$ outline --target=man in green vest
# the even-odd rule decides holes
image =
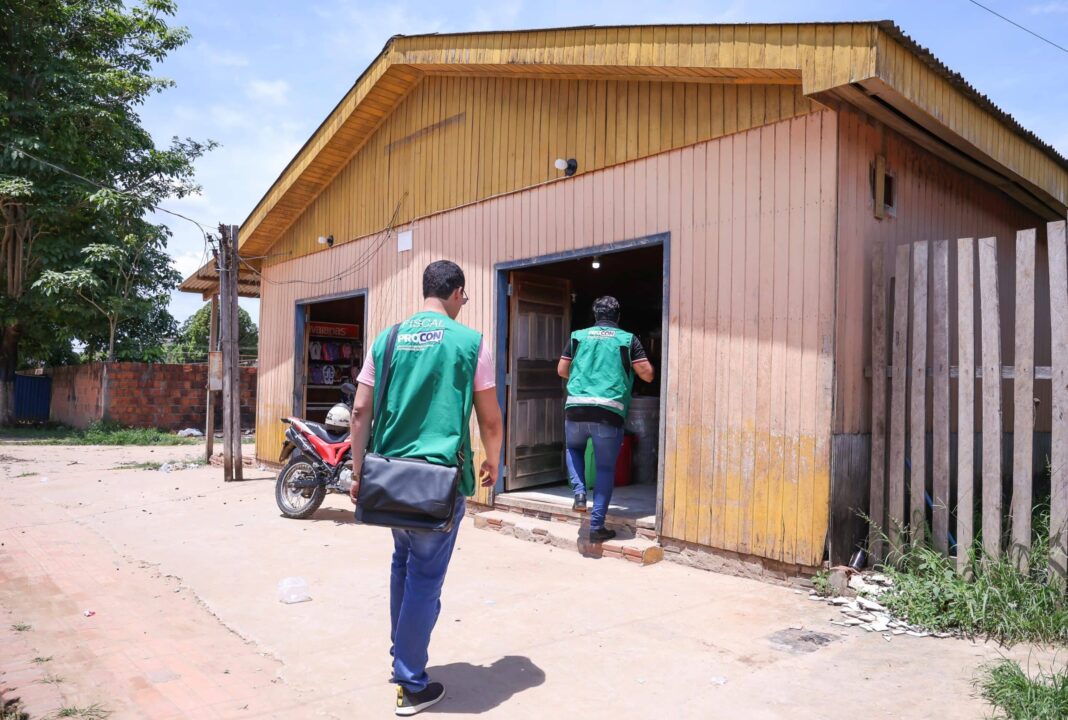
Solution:
[[[442,465],[455,465],[461,452],[463,468],[455,520],[451,532],[393,530],[394,548],[391,576],[391,633],[394,681],[397,685],[396,715],[412,716],[445,698],[443,684],[429,681],[426,670],[430,637],[440,611],[440,595],[464,511],[464,496],[474,495],[475,479],[469,432],[472,408],[476,414],[484,456],[479,473],[482,487],[492,487],[497,481],[504,426],[496,395],[493,361],[481,334],[455,321],[467,300],[464,272],[454,262],[438,261],[428,265],[423,274],[423,309],[400,324],[382,414],[373,429],[375,373],[383,364],[389,329],[378,335],[359,375],[351,422],[354,482],[349,493],[354,504],[357,500],[363,452],[371,438],[371,451],[390,457],[419,459]]]
[[[573,332],[558,364],[559,376],[568,379],[565,414],[566,462],[575,499],[573,509],[585,513],[587,506],[584,456],[588,441],[592,440],[596,467],[593,510],[591,514],[589,538],[591,542],[602,542],[615,537],[615,532],[603,527],[613,491],[616,462],[623,442],[624,424],[630,404],[634,374],[647,383],[653,380],[655,371],[637,337],[619,328],[620,304],[613,296],[603,296],[593,303],[595,326]]]

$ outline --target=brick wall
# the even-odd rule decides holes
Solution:
[[[101,391],[104,379],[104,362],[57,368],[52,371],[53,380],[50,419],[77,427],[84,427],[101,418],[127,426],[175,430],[190,427],[205,430],[207,364],[159,364],[120,362],[107,364],[108,392],[107,409],[101,407]],[[253,428],[255,419],[256,368],[241,368],[242,427]],[[216,406],[216,427],[221,429],[222,409]]]
[[[51,370],[52,382],[49,417],[53,421],[76,427],[86,427],[92,420],[101,418],[101,386],[103,371],[103,363],[95,363],[88,365],[57,367]]]

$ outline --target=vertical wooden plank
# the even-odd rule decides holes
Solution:
[[[1052,337],[1052,395],[1051,510],[1050,533],[1051,540],[1050,569],[1059,578],[1063,588],[1068,571],[1068,264],[1068,254],[1066,250],[1065,221],[1048,223],[1047,230]]]
[[[215,423],[214,419],[216,391],[212,391],[209,377],[206,400],[205,453],[205,459],[209,461],[213,454]],[[214,293],[211,298],[210,303],[209,328],[209,339],[208,348],[209,352],[217,351],[218,335],[219,305],[219,293]],[[209,372],[211,367],[209,363]]]
[[[932,498],[933,502],[932,519],[933,545],[942,554],[948,554],[949,506],[950,502],[950,417],[949,364],[948,250],[948,240],[934,241],[931,261],[932,313],[933,418],[932,469]]]
[[[759,132],[760,143],[759,204],[759,287],[757,344],[756,381],[753,391],[756,398],[756,414],[753,422],[755,447],[753,475],[754,493],[752,504],[752,541],[750,553],[767,556],[768,511],[770,488],[770,448],[772,365],[772,335],[774,323],[773,296],[773,269],[777,254],[775,245],[774,222],[776,215],[775,179],[776,175],[775,128],[766,125]]]
[[[913,244],[912,263],[912,308],[910,412],[909,434],[910,438],[910,504],[909,527],[911,543],[915,546],[922,543],[924,539],[926,516],[925,508],[926,448],[925,443],[926,429],[927,341],[928,241],[920,241]]]
[[[957,428],[958,450],[957,473],[957,570],[962,573],[967,570],[974,533],[973,528],[974,504],[974,422],[975,366],[974,323],[974,266],[975,260],[974,239],[962,238],[957,240],[958,294],[958,415]]]
[[[786,380],[788,352],[789,314],[789,283],[792,188],[794,184],[792,178],[791,123],[781,123],[774,126],[775,136],[774,154],[777,170],[774,174],[774,194],[775,202],[773,270],[773,342],[771,368],[772,381],[770,402],[771,414],[769,441],[771,447],[765,557],[782,558],[784,475],[786,452]]]
[[[803,270],[805,250],[805,202],[806,198],[805,123],[800,119],[790,122],[790,161],[789,246],[787,326],[785,369],[784,441],[783,485],[784,489],[777,532],[780,536],[780,559],[790,561],[796,555],[797,519],[797,507],[799,500],[799,472],[801,405],[802,317],[804,283]]]
[[[900,552],[900,534],[905,522],[904,497],[904,476],[907,372],[909,287],[910,269],[910,245],[903,244],[897,247],[895,271],[894,306],[894,322],[892,340],[892,364],[889,477],[888,501],[889,509],[889,525],[887,529],[891,552]]]
[[[875,562],[881,562],[885,556],[885,548],[882,540],[886,525],[886,404],[887,384],[886,373],[887,341],[887,300],[885,276],[885,242],[880,238],[874,242],[872,250],[872,390],[870,488],[869,518],[870,522],[868,547],[871,559]]]
[[[982,423],[982,518],[983,548],[990,560],[1000,557],[1002,500],[1001,485],[1002,455],[1001,437],[1003,429],[1001,391],[1000,307],[998,291],[997,258],[997,240],[994,236],[979,239],[981,329],[983,378],[982,383],[983,408]]]
[[[706,245],[705,252],[704,276],[706,280],[703,294],[704,308],[704,339],[702,353],[708,378],[706,383],[701,411],[701,422],[704,432],[702,447],[701,482],[699,497],[700,516],[698,526],[698,543],[705,545],[711,544],[713,510],[715,502],[714,492],[716,485],[716,405],[719,394],[719,370],[716,353],[716,344],[718,340],[717,316],[719,291],[718,238],[720,187],[720,152],[723,142],[708,143],[705,167],[699,170],[707,178],[706,193],[704,202],[705,222],[702,237],[696,241]]]
[[[1033,391],[1035,328],[1035,253],[1036,233],[1035,229],[1017,231],[1016,248],[1015,315],[1013,453],[1013,485],[1011,507],[1012,518],[1011,553],[1021,570],[1026,571],[1031,547],[1032,477],[1034,414]]]

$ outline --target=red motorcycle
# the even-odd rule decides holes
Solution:
[[[276,480],[276,501],[283,515],[289,518],[300,519],[307,518],[319,508],[328,492],[348,494],[352,479],[351,444],[349,435],[352,404],[356,389],[350,382],[340,386],[344,400],[331,408],[324,424],[305,420],[294,416],[283,418],[282,422],[288,425],[279,462],[285,463]]]

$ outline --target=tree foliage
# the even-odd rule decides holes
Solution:
[[[114,358],[141,346],[160,345],[159,340],[138,335],[174,329],[161,296],[178,282],[164,251],[169,231],[146,220],[147,213],[164,199],[196,192],[193,162],[214,144],[173,137],[168,147],[158,149],[137,113],[146,98],[171,86],[172,81],[152,75],[155,65],[190,38],[187,30],[167,24],[177,9],[173,0],[143,0],[131,6],[120,0],[6,0],[0,4],[0,215],[3,221],[0,266],[0,421],[10,411],[10,390],[22,343],[45,360],[65,355],[72,339]]]
[[[210,304],[206,304],[184,322],[179,329],[174,343],[167,348],[166,355],[170,362],[202,362],[206,360],[209,343],[210,327]],[[258,330],[247,311],[239,307],[239,351],[241,355],[256,355],[258,350]]]

